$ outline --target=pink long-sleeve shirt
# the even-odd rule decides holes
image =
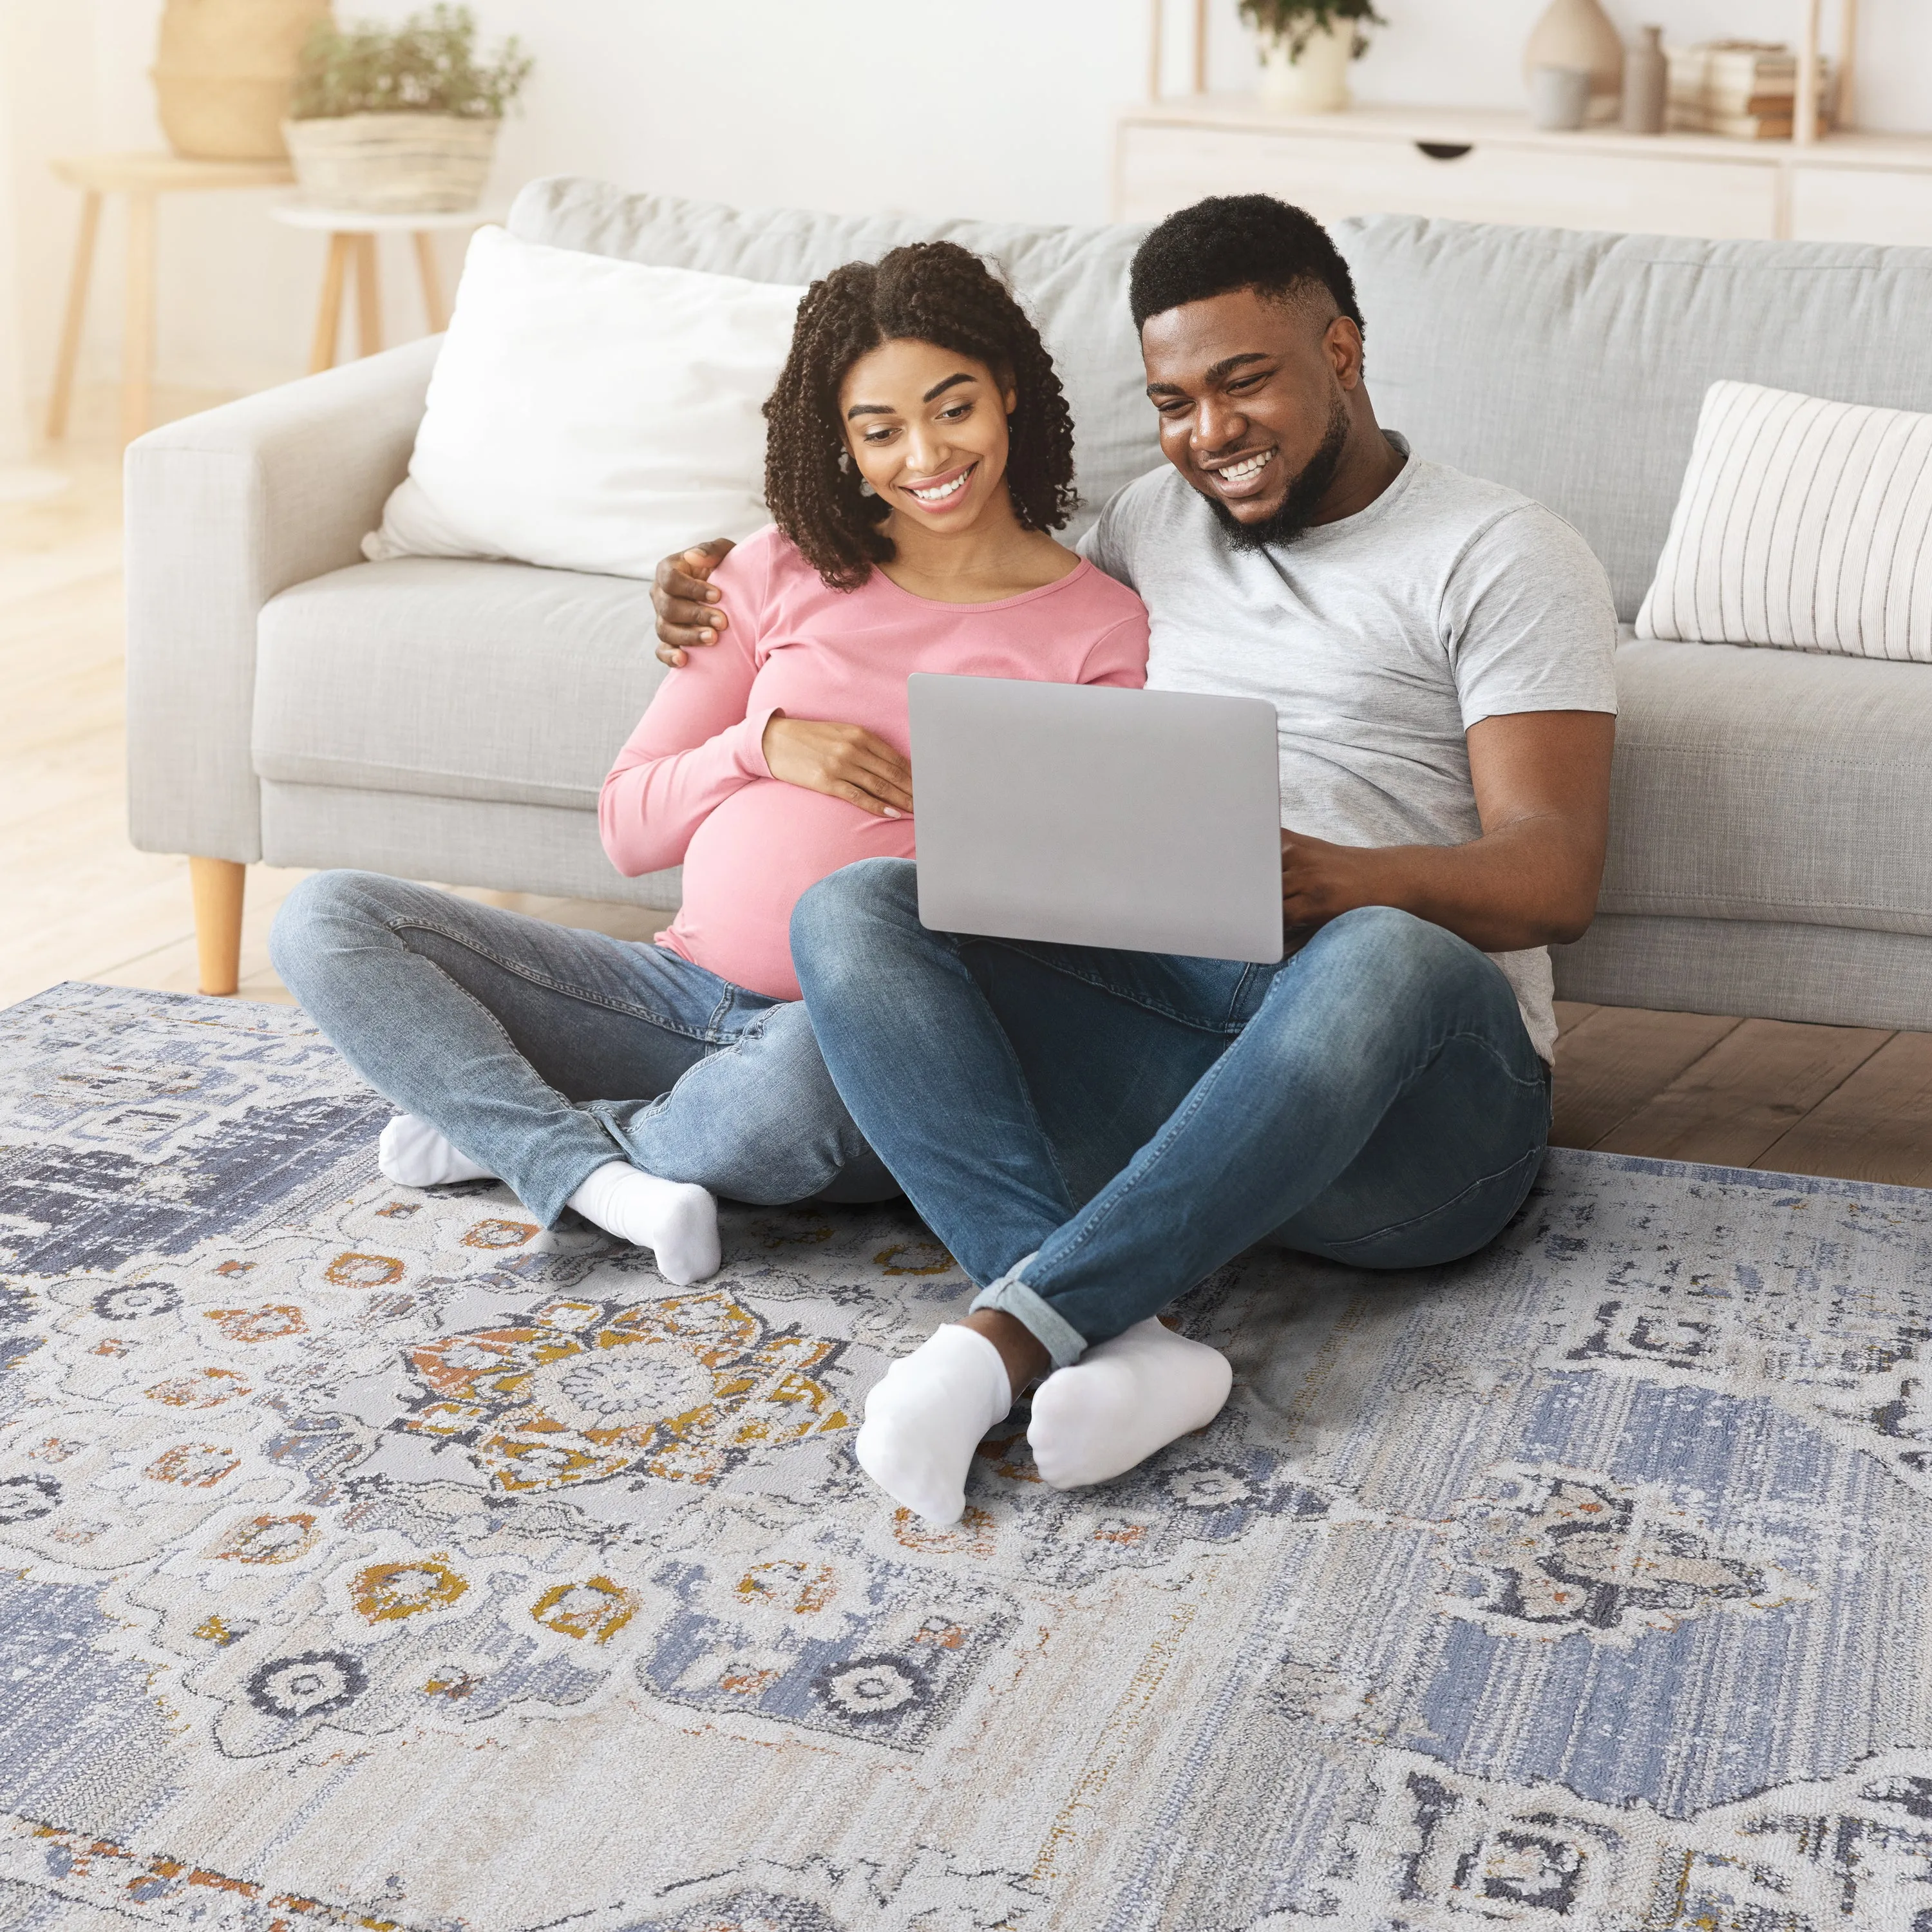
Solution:
[[[763,734],[772,714],[860,725],[910,756],[907,676],[920,671],[1137,687],[1144,683],[1148,645],[1147,614],[1136,594],[1084,560],[1058,583],[993,603],[941,603],[908,592],[876,569],[856,591],[830,590],[789,540],[769,526],[736,547],[713,573],[731,621],[715,646],[688,652],[686,665],[664,680],[603,785],[599,813],[602,844],[614,865],[628,877],[683,863],[683,905],[661,942],[729,982],[777,999],[800,997],[788,947],[789,920],[796,901],[812,883],[863,857],[915,856],[913,820],[877,818],[842,800],[774,779],[762,754]]]

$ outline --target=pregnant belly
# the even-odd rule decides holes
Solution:
[[[746,785],[716,808],[692,837],[684,861],[682,904],[666,940],[686,956],[734,983],[778,999],[800,997],[789,948],[789,920],[797,898],[812,884],[844,866],[869,856],[914,856],[912,821],[876,818],[844,801],[771,779]]]

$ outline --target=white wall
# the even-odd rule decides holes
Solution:
[[[92,86],[97,67],[92,8],[68,0],[0,0],[0,462],[18,456],[26,441],[27,398],[45,387],[53,350],[55,315],[64,285],[49,281],[65,241],[65,192],[52,182],[46,167],[48,154],[71,142],[73,128],[94,124]]]
[[[15,187],[17,118],[9,88],[0,84],[0,469],[16,461],[28,448],[26,366],[20,323],[26,309],[20,285],[20,205]],[[0,83],[18,67],[10,61],[15,22],[0,13]]]
[[[540,172],[593,172],[638,187],[753,205],[792,204],[1074,221],[1106,218],[1111,117],[1144,90],[1148,0],[474,0],[488,32],[518,33],[538,62],[523,113],[506,125],[497,175],[500,194]],[[47,179],[44,160],[53,149],[158,146],[148,76],[161,0],[0,0],[28,30],[1,40],[1,91],[32,123],[16,140],[22,342],[32,380],[45,384],[76,197]],[[268,191],[169,198],[163,212],[161,379],[196,387],[244,389],[285,379],[303,367],[320,277],[322,238],[273,224]],[[1520,100],[1520,50],[1544,0],[1378,0],[1390,22],[1354,74],[1364,101],[1510,106]],[[1932,131],[1932,0],[1862,0],[1862,118],[1870,125]],[[1796,32],[1798,0],[1606,0],[1625,33],[1660,15],[1675,40],[1747,30],[1773,37]],[[119,228],[110,218],[84,375],[111,380],[117,355]],[[1213,84],[1251,85],[1253,58],[1232,0],[1214,0]],[[403,251],[393,246],[386,261],[391,332],[398,338],[422,328]],[[1168,0],[1171,87],[1186,86],[1188,0]],[[399,18],[423,0],[336,0],[340,16]],[[0,320],[0,393],[4,393],[5,322]]]

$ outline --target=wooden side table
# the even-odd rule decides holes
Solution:
[[[356,287],[358,355],[368,356],[382,346],[377,238],[386,233],[407,233],[412,238],[430,334],[446,329],[448,319],[434,252],[434,235],[441,230],[470,230],[501,218],[500,212],[476,209],[446,212],[378,213],[315,207],[304,203],[285,203],[273,208],[274,218],[290,226],[326,232],[330,237],[309,368],[314,374],[332,367],[337,361],[342,305],[352,273]]]
[[[56,158],[50,164],[57,178],[83,190],[83,202],[46,427],[48,440],[58,441],[65,434],[84,322],[102,200],[107,194],[126,196],[128,258],[123,342],[122,434],[129,442],[149,428],[155,333],[158,201],[164,193],[284,185],[294,178],[286,162],[192,160],[166,153],[136,152]]]

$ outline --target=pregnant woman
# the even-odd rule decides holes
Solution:
[[[283,981],[358,1071],[402,1111],[382,1136],[382,1171],[404,1185],[500,1177],[547,1227],[568,1206],[609,1233],[650,1250],[664,1278],[682,1284],[713,1273],[719,1262],[716,1195],[758,1203],[886,1198],[898,1190],[853,1124],[826,1072],[802,1004],[787,940],[794,902],[817,880],[860,858],[914,855],[906,678],[915,670],[1139,686],[1148,637],[1139,598],[1053,539],[1073,504],[1072,422],[1050,357],[1013,297],[975,256],[938,242],[841,267],[807,292],[767,417],[766,498],[776,520],[718,565],[716,644],[662,686],[604,784],[599,819],[604,850],[627,876],[683,863],[683,908],[655,944],[632,943],[529,918],[376,874],[341,871],[314,875],[290,896],[275,923],[271,952]]]

